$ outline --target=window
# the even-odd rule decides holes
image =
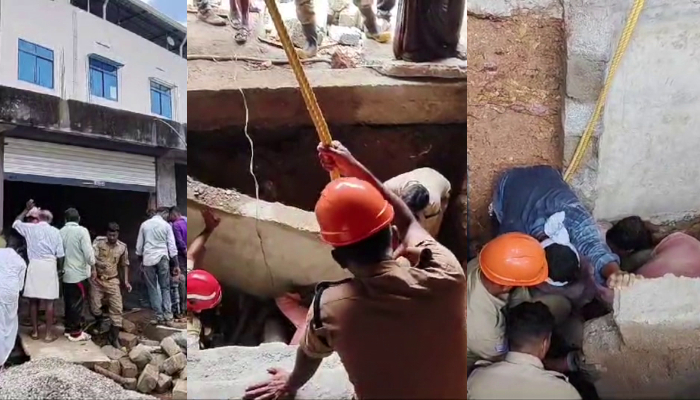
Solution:
[[[119,68],[117,64],[109,62],[105,60],[94,57],[89,57],[89,68],[90,74],[89,78],[90,82],[90,91],[91,95],[104,98],[109,100],[118,101],[118,77],[117,73]]]
[[[151,95],[151,112],[164,117],[168,119],[172,119],[172,105],[171,88],[161,84],[151,81],[151,85],[150,89]]]
[[[18,79],[27,82],[51,89],[54,89],[54,78],[53,74],[54,64],[54,52],[47,48],[19,39],[18,52]]]

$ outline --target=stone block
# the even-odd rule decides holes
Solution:
[[[131,361],[139,367],[140,370],[142,368],[152,360],[152,356],[149,350],[144,345],[139,344],[130,351],[128,356]]]
[[[185,367],[179,372],[178,377],[178,378],[183,380],[187,380],[187,367]]]
[[[363,23],[361,15],[358,8],[352,4],[340,11],[336,12],[338,21],[338,26],[352,28],[363,29]]]
[[[161,373],[159,376],[156,386],[155,391],[158,393],[163,393],[169,390],[172,386],[173,381],[171,377],[165,374]]]
[[[566,96],[564,103],[563,124],[565,136],[576,136],[580,137],[584,132],[595,109],[595,102],[582,102]],[[601,124],[600,121],[594,132],[595,136],[599,137],[601,130]]]
[[[700,279],[696,279],[681,277],[668,276],[658,279],[651,279],[642,281],[628,288],[616,292],[615,307],[615,321],[627,347],[637,350],[657,351],[661,349],[668,350],[700,349]]]
[[[187,364],[187,357],[183,353],[179,353],[167,359],[162,365],[162,371],[171,376],[183,369]]]
[[[137,336],[133,334],[125,332],[119,332],[118,338],[120,344],[128,349],[132,349],[136,346],[137,346],[139,342]]]
[[[121,365],[119,361],[120,360],[110,360],[107,370],[117,375],[121,375]]]
[[[127,319],[124,318],[122,321],[122,330],[125,332],[132,334],[136,333],[137,329],[136,325],[131,321]]]
[[[119,362],[121,370],[121,375],[125,378],[136,378],[138,375],[138,369],[137,365],[130,360],[129,357],[124,357],[120,359],[119,358]]]
[[[122,386],[126,389],[129,390],[136,390],[137,388],[137,379],[135,378],[123,378]]]
[[[159,377],[159,372],[155,366],[150,365],[146,365],[143,371],[138,379],[137,385],[137,389],[139,392],[147,394],[152,392],[156,388]]]
[[[167,337],[161,341],[160,346],[163,350],[168,356],[173,356],[182,352],[181,348],[180,347],[175,341],[172,337]]]
[[[566,87],[566,94],[570,97],[583,102],[595,102],[599,95],[603,86],[605,78],[607,63],[604,61],[591,60],[581,55],[570,55],[567,60]]]
[[[187,394],[187,381],[183,380],[177,380],[175,382],[172,394],[172,400],[184,400],[188,399]]]
[[[143,339],[139,339],[139,343],[145,345],[143,346],[152,347],[160,346],[160,342],[159,342],[155,340]]]
[[[106,345],[101,348],[102,352],[108,357],[112,360],[118,360],[126,356],[126,353],[120,349],[116,349],[116,348],[110,345]]]
[[[163,370],[162,368],[164,363],[168,357],[164,354],[156,353],[158,354],[153,354],[152,357],[151,361],[148,363],[155,366],[161,371]]]

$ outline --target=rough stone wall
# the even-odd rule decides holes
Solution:
[[[588,363],[597,367],[601,375],[595,386],[601,398],[608,399],[639,398],[664,398],[685,399],[696,398],[700,388],[700,302],[700,279],[683,278],[668,276],[663,278],[647,280],[615,293],[614,313],[588,322],[584,330],[584,352]]]

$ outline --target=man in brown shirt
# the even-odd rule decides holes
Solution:
[[[109,223],[106,236],[99,236],[94,240],[93,245],[96,261],[91,280],[90,299],[91,311],[98,321],[100,332],[105,322],[102,310],[102,299],[108,300],[109,317],[112,322],[109,333],[109,343],[120,349],[118,336],[122,323],[123,305],[120,287],[119,268],[124,269],[124,285],[130,293],[132,288],[129,282],[129,267],[128,252],[126,244],[118,240],[119,230],[119,225],[115,223]]]
[[[322,193],[315,210],[323,239],[334,247],[331,253],[340,266],[352,272],[355,277],[341,282],[319,284],[307,320],[308,326],[298,351],[294,370],[290,373],[277,369],[270,369],[271,379],[267,382],[250,387],[245,394],[244,399],[279,398],[296,393],[315,373],[323,358],[337,351],[352,382],[358,399],[467,399],[467,356],[465,301],[466,281],[460,264],[452,253],[433,239],[416,220],[404,202],[388,190],[337,141],[331,146],[319,146],[321,163],[329,170],[337,169],[345,177],[332,181]],[[424,254],[414,266],[402,266],[395,260],[398,255],[417,250]],[[392,250],[392,243],[399,243],[396,250]]]

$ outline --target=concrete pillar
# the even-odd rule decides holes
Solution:
[[[159,157],[156,162],[156,184],[157,206],[159,207],[168,206],[169,207],[177,204],[177,197],[175,171],[175,162],[173,158],[167,157]]]

